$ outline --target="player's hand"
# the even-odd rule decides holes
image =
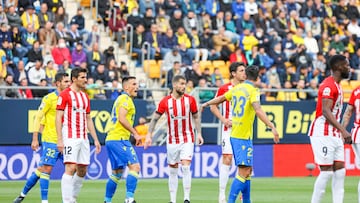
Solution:
[[[57,148],[60,153],[63,153],[64,147],[64,145],[62,140],[58,140],[57,144]]]
[[[342,133],[342,136],[345,144],[351,144],[352,142],[352,138],[350,133],[346,131]]]
[[[96,152],[95,150],[96,154],[99,154],[101,151],[101,146],[99,142],[100,141],[95,141],[94,144],[96,148]]]
[[[141,138],[142,137],[137,134],[137,133],[132,135],[134,136],[134,137],[136,141],[136,144],[135,145],[137,146],[142,144]]]
[[[152,139],[150,134],[148,134],[145,139],[144,148],[145,149],[147,149],[150,145],[151,147],[152,141]]]
[[[279,133],[277,131],[275,127],[272,128],[272,132],[274,136],[274,138],[273,139],[276,144],[280,142]]]
[[[39,144],[38,140],[32,140],[31,147],[33,151],[37,151],[39,148]]]
[[[232,121],[229,119],[225,119],[225,122],[222,123],[226,126],[224,127],[231,128],[232,126]]]
[[[197,143],[198,145],[202,145],[204,142],[202,135],[198,133],[197,136]]]

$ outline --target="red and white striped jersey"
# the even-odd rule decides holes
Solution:
[[[222,116],[226,119],[231,119],[231,106],[230,101],[226,100],[221,104],[222,110]],[[228,83],[223,85],[219,88],[215,97],[218,97],[223,95],[234,86],[233,85],[232,83]],[[231,131],[231,128],[226,127],[223,123],[222,126],[222,131],[224,132]]]
[[[176,99],[171,95],[164,97],[160,102],[158,106],[157,113],[161,115],[166,112],[168,127],[168,136],[167,143],[172,144],[178,144],[183,143],[194,142],[194,133],[193,128],[192,115],[198,112],[197,104],[195,98],[189,95],[185,94],[180,98]]]
[[[309,136],[335,136],[340,138],[340,131],[330,124],[323,115],[322,110],[322,100],[324,98],[333,100],[333,104],[331,108],[332,113],[338,122],[340,122],[340,115],[342,111],[343,105],[343,92],[340,86],[334,79],[332,76],[327,78],[320,84],[318,92],[318,99],[316,109],[316,114],[315,118],[310,127]]]
[[[352,105],[354,107],[355,117],[354,121],[354,125],[351,132],[352,138],[353,143],[360,143],[360,104],[360,87],[357,87],[357,88],[353,90],[350,98],[349,101],[348,105]]]
[[[64,138],[72,138],[76,139],[79,138],[83,139],[87,139],[87,124],[86,117],[90,112],[90,101],[86,93],[82,92],[76,92],[70,89],[72,88],[68,88],[62,92],[59,96],[57,104],[57,110],[61,110],[64,111],[63,123],[62,132]]]

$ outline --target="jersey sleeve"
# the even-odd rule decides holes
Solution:
[[[321,91],[321,98],[324,99],[324,98],[327,99],[333,99],[337,98],[338,93],[337,89],[335,85],[327,84],[326,83],[320,91]]]
[[[224,86],[223,86],[219,88],[215,96],[216,97],[218,97],[224,95],[226,92],[226,88],[225,90]]]
[[[190,107],[190,111],[194,114],[196,114],[198,111],[196,99],[194,97],[190,97],[191,99]]]
[[[260,102],[260,92],[258,88],[253,88],[251,92],[250,98],[250,102],[251,104],[255,102]]]
[[[130,109],[130,104],[131,100],[130,102],[130,97],[128,97],[128,96],[124,94],[125,95],[121,95],[120,98],[119,103],[118,103],[120,108],[123,108],[127,110],[128,112]]]
[[[167,108],[166,102],[165,102],[167,97],[165,97],[165,98],[161,100],[158,106],[158,108],[156,112],[161,115],[166,112],[166,108]]]
[[[353,90],[350,97],[348,104],[354,106],[355,106],[355,102],[356,98],[355,93],[357,91],[359,91],[358,88],[354,90]]]
[[[227,91],[224,95],[226,99],[226,100],[231,101],[233,93],[233,89],[231,89]]]
[[[48,95],[43,98],[41,103],[36,114],[34,122],[34,132],[39,132],[41,123],[42,124],[44,124],[45,117],[44,116],[48,110],[49,110],[51,106],[51,102],[49,98],[49,95]]]
[[[90,114],[91,110],[90,104],[90,100],[87,94],[86,95],[85,93],[88,104],[86,109],[86,113],[89,114]]]
[[[68,98],[66,94],[64,93],[66,92],[62,92],[59,96],[57,101],[57,105],[56,109],[59,110],[60,110],[64,111],[66,106],[68,102]]]

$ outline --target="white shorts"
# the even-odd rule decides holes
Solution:
[[[352,148],[355,155],[355,163],[358,168],[360,168],[360,143],[354,143],[356,144],[352,144]]]
[[[194,150],[194,143],[183,143],[179,144],[167,144],[167,161],[169,165],[173,165],[178,163],[182,160],[189,160],[191,161],[193,156]]]
[[[89,165],[90,163],[90,147],[89,140],[87,139],[65,139],[64,142],[64,149],[63,153],[64,163],[73,163],[83,165]]]
[[[226,131],[223,131],[222,134],[222,154],[228,154],[232,155],[233,153],[231,144],[230,139],[230,134],[231,134],[230,130]]]
[[[342,139],[335,137],[315,136],[311,136],[310,139],[315,161],[318,165],[332,165],[336,161],[340,162],[344,162],[344,145]]]

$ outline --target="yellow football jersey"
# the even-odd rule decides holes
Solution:
[[[48,94],[43,98],[36,115],[34,125],[34,131],[38,133],[40,128],[40,124],[44,124],[44,128],[42,132],[42,139],[41,137],[42,142],[57,143],[57,136],[55,124],[56,110],[57,103],[58,97],[58,91],[54,91],[54,92]]]
[[[231,115],[232,113],[232,126],[231,137],[241,139],[252,139],[253,135],[253,125],[255,117],[255,112],[252,106],[252,103],[259,102],[260,98],[260,94],[258,88],[254,87],[253,83],[247,81],[237,85],[224,94],[227,101],[231,101],[232,110]]]
[[[111,119],[111,125],[108,133],[106,139],[106,141],[115,140],[129,140],[130,136],[131,133],[125,128],[122,125],[119,121],[119,111],[121,107],[127,110],[126,118],[132,127],[133,126],[135,118],[136,109],[132,98],[130,97],[125,93],[121,94],[123,95],[118,96],[118,98],[116,99],[112,108]]]

